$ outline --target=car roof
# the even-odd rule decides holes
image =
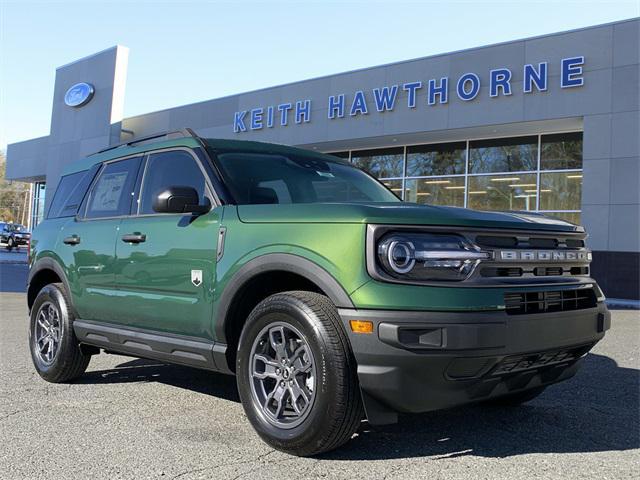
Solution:
[[[63,171],[63,176],[86,170],[99,163],[149,152],[163,149],[180,147],[193,148],[200,147],[202,141],[215,151],[245,151],[266,153],[295,154],[319,158],[341,162],[341,159],[324,154],[286,145],[262,142],[237,140],[204,138],[184,137],[175,139],[130,145],[125,144],[90,155],[67,166]]]

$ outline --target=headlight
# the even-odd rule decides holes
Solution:
[[[463,237],[455,234],[423,233],[391,233],[384,236],[379,240],[377,248],[378,262],[387,274],[395,278],[416,281],[462,281],[469,277],[476,266],[481,260],[490,258],[490,254],[482,251]]]

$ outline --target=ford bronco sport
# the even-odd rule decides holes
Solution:
[[[477,401],[513,405],[531,400],[551,384],[573,377],[585,354],[603,337],[611,322],[601,291],[590,275],[584,228],[545,216],[519,212],[486,212],[404,203],[378,181],[339,158],[285,146],[254,142],[202,139],[189,130],[125,143],[90,156],[66,168],[44,221],[35,230],[31,246],[28,303],[30,318],[29,344],[34,366],[45,381],[68,382],[84,374],[92,355],[104,351],[176,363],[236,375],[239,393],[246,415],[259,435],[273,447],[297,455],[313,455],[338,447],[352,437],[364,416],[372,425],[395,423],[399,412],[425,412]]]

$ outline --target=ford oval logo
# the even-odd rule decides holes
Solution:
[[[95,91],[93,85],[87,83],[81,82],[83,83],[78,83],[70,87],[65,94],[64,101],[67,106],[74,107],[78,107],[82,106],[86,104],[91,100],[93,96]]]

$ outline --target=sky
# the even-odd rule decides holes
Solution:
[[[620,20],[640,16],[640,0],[618,1],[440,1],[405,2],[401,1],[264,1],[260,2],[178,1],[65,1],[0,0],[0,150],[6,149],[6,144],[46,135],[49,131],[55,71],[57,67],[118,44],[130,49],[124,113],[126,117],[271,86],[372,66]]]

